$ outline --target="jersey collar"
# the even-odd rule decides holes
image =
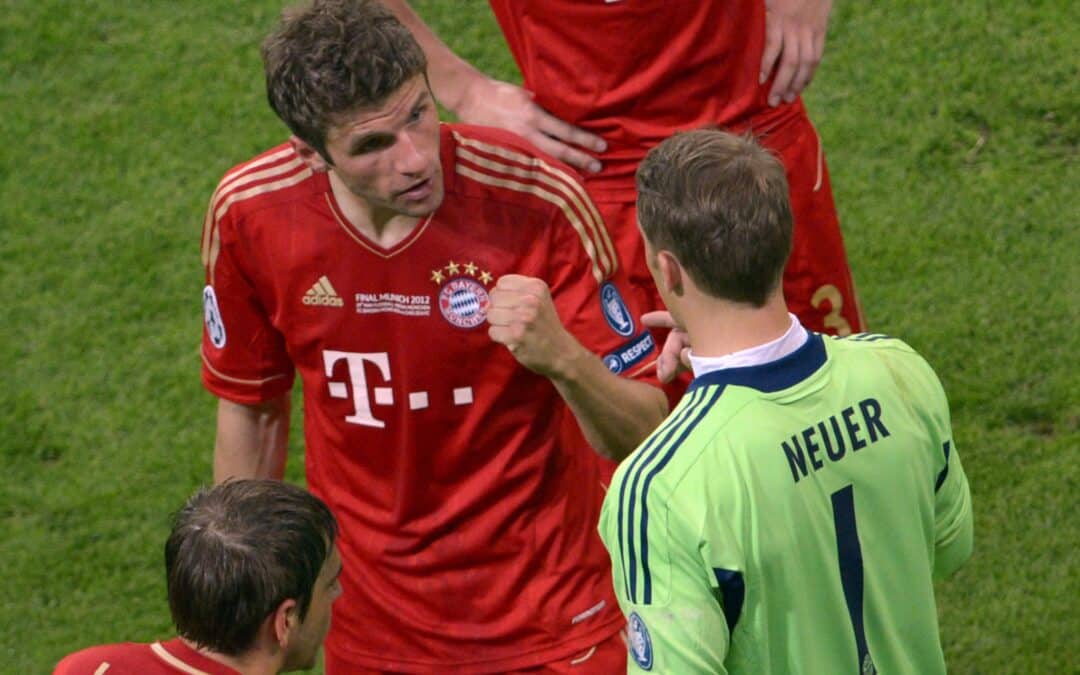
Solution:
[[[788,388],[806,379],[818,370],[826,362],[826,351],[823,338],[820,334],[810,332],[805,343],[795,351],[779,359],[758,365],[721,369],[705,373],[695,378],[688,389],[688,393],[699,387],[717,385],[723,386],[734,385],[748,387],[763,392],[774,392]]]
[[[795,315],[788,312],[789,326],[785,334],[769,342],[719,356],[704,357],[696,355],[691,348],[689,356],[694,376],[699,376],[711,371],[739,367],[756,366],[779,359],[795,351],[804,344],[808,336],[808,332]]]

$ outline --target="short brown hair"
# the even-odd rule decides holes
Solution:
[[[284,11],[278,26],[263,42],[262,49],[268,99],[271,107],[296,136],[313,147],[327,160],[325,137],[336,116],[368,105],[378,105],[413,77],[426,72],[426,57],[409,30],[387,9],[373,0],[315,0]]]
[[[637,213],[641,228],[653,249],[672,252],[699,287],[715,297],[762,306],[779,284],[792,244],[792,217],[785,171],[779,160],[748,136],[739,136],[712,128],[675,134],[650,151],[637,170]]]
[[[329,556],[337,536],[336,520],[323,502],[300,486],[273,480],[235,480],[196,493],[175,516],[173,527],[164,549],[170,610],[179,635],[215,652],[236,657],[253,648],[260,625],[287,599],[296,599],[301,620],[306,616],[320,570]]]

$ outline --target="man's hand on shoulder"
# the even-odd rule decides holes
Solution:
[[[541,279],[512,274],[500,277],[490,295],[491,302],[488,311],[489,335],[492,340],[505,346],[519,363],[532,371],[553,379],[563,376],[567,364],[574,354],[583,349],[564,327],[557,313],[547,284]]]
[[[775,70],[776,74],[768,99],[769,106],[777,106],[782,100],[790,103],[809,85],[824,53],[828,17],[831,9],[831,0],[766,0],[766,20],[765,41],[760,70],[760,82],[764,83]]]
[[[503,128],[521,136],[546,153],[582,171],[594,173],[601,169],[600,162],[586,151],[598,153],[606,150],[606,143],[599,137],[567,123],[550,114],[534,102],[532,93],[516,85],[486,77],[475,78],[466,86],[455,113],[462,122]]]

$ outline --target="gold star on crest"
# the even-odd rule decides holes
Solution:
[[[431,280],[437,284],[442,282],[444,278],[441,268],[431,271]]]
[[[460,270],[460,266],[456,263],[451,260],[446,267],[447,275],[454,275],[458,274]]]
[[[481,271],[479,276],[479,280],[486,285],[493,280],[493,276],[487,271]]]
[[[464,265],[464,269],[467,274],[471,276],[475,276],[478,268],[474,263],[470,261]]]

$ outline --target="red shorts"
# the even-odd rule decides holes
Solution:
[[[627,647],[623,631],[620,630],[592,647],[572,656],[550,663],[522,670],[506,671],[511,675],[622,675],[626,673]],[[326,651],[324,659],[324,667],[326,675],[392,675],[387,671],[381,671],[359,668]],[[467,669],[454,668],[438,671],[445,672],[452,670],[458,673],[467,673]]]
[[[783,288],[788,308],[810,330],[843,336],[866,330],[858,302],[844,247],[820,140],[808,117],[802,114],[758,140],[781,157],[787,173],[794,221],[793,248],[783,277]],[[636,207],[628,190],[609,193],[590,192],[612,236],[642,311],[664,309],[645,262],[645,256],[636,222]]]

